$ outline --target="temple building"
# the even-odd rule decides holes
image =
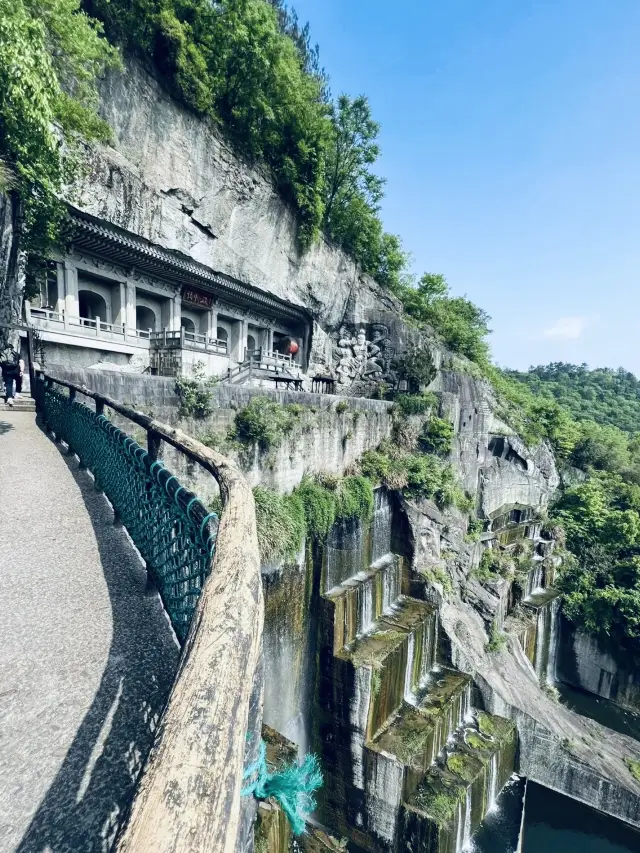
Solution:
[[[306,311],[259,289],[215,271],[179,253],[158,246],[141,237],[78,211],[72,211],[68,232],[68,251],[53,258],[41,280],[39,295],[25,303],[25,321],[35,329],[45,348],[47,362],[79,367],[106,362],[161,376],[190,375],[198,362],[206,375],[241,377],[244,368],[254,363],[276,365],[295,376],[307,369],[312,322]]]

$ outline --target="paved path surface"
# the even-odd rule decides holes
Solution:
[[[66,853],[70,851],[108,851],[141,764],[149,750],[153,730],[168,695],[177,663],[178,649],[156,593],[145,592],[145,572],[124,531],[112,525],[112,512],[104,498],[94,491],[91,478],[38,428],[33,414],[2,409],[0,403],[0,853]]]

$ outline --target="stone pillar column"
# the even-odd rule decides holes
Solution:
[[[116,323],[120,326],[124,325],[125,329],[125,334],[128,334],[127,314],[126,307],[126,283],[121,281],[119,284],[119,308],[114,321]]]
[[[238,362],[242,362],[244,358],[244,351],[246,347],[246,339],[248,323],[242,319],[236,319],[232,326],[232,331],[231,338],[229,342],[229,354],[232,360]]]
[[[266,331],[266,348],[269,352],[273,352],[273,327],[268,327]]]
[[[63,263],[56,263],[57,284],[58,290],[58,297],[54,308],[56,312],[60,313],[65,311],[65,296],[66,292],[65,283],[65,269]]]
[[[182,299],[181,292],[179,292],[174,296],[173,301],[171,331],[179,331],[181,326],[181,321]]]
[[[72,261],[64,260],[64,279],[65,301],[65,329],[69,324],[69,318],[79,318],[78,285],[78,274],[76,265]]]
[[[240,353],[239,360],[244,362],[246,352],[247,344],[247,340],[249,332],[249,321],[245,319],[241,321],[240,348]]]
[[[135,283],[127,281],[126,286],[125,309],[125,322],[127,330],[127,336],[135,337],[134,332],[136,328],[136,290]]]

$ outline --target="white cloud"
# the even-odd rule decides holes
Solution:
[[[548,338],[560,340],[576,340],[581,337],[586,328],[593,324],[597,318],[582,316],[570,316],[560,318],[551,326],[543,330],[542,335],[544,338]]]

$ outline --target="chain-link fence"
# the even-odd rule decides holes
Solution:
[[[123,523],[145,562],[150,576],[158,589],[177,636],[182,644],[186,638],[192,615],[205,580],[210,571],[216,540],[218,517],[207,510],[198,498],[184,487],[164,465],[101,413],[76,400],[75,392],[54,388],[53,381],[40,378],[36,384],[36,402],[46,426],[78,456],[80,463],[92,472],[97,487],[103,490],[113,507],[117,518]]]

